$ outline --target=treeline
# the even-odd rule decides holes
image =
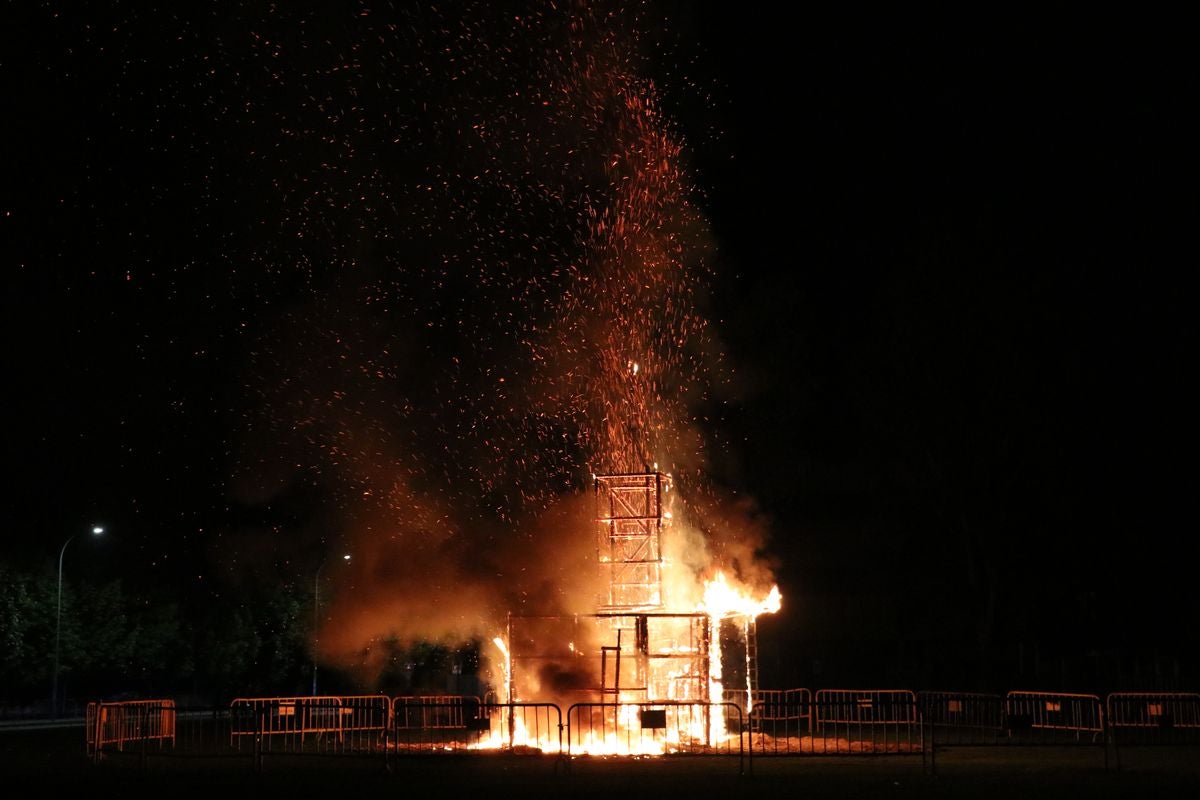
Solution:
[[[129,590],[119,579],[102,583],[63,581],[60,623],[57,612],[57,575],[46,572],[30,572],[0,562],[0,706],[11,708],[49,703],[53,679],[56,629],[59,636],[59,697],[63,708],[88,699],[173,693],[217,702],[232,694],[263,691],[301,691],[310,672],[307,650],[307,629],[301,617],[311,599],[301,592],[262,587],[227,600],[208,598],[201,604],[181,604],[179,600]]]
[[[307,695],[311,690],[312,660],[309,644],[314,596],[308,582],[268,581],[246,583],[199,597],[169,595],[129,587],[121,581],[63,580],[58,691],[60,709],[70,713],[89,700],[168,696],[202,704],[222,704],[237,696]],[[58,582],[55,572],[28,570],[0,562],[0,714],[48,713],[53,680]],[[483,692],[478,676],[479,643],[408,643],[387,639],[374,643],[381,668],[366,678],[320,665],[320,688],[323,693]]]

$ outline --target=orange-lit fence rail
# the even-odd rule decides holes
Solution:
[[[1188,693],[1135,693],[1119,692],[1109,694],[1106,699],[1107,724],[1115,742],[1120,745],[1181,744],[1186,745],[1200,744],[1200,694]]]
[[[432,697],[396,698],[393,714],[394,721],[389,752],[398,755],[434,755],[494,750],[517,753],[562,755],[562,710],[553,703],[483,703],[476,697]]]
[[[572,756],[587,754],[630,756],[661,754],[737,755],[740,770],[744,770],[746,754],[742,710],[734,703],[643,702],[639,703],[578,703],[569,707],[567,714],[567,755]]]
[[[980,745],[999,744],[1007,741],[1005,730],[1005,698],[994,694],[941,691],[922,691],[917,694],[918,707],[934,742],[939,745]]]
[[[381,696],[326,696],[234,699],[230,706],[230,745],[238,751],[253,747],[266,752],[325,752],[329,753],[372,752],[382,749],[390,724],[391,703],[387,697]]]
[[[1007,694],[1005,701],[1005,727],[1007,735],[1013,743],[1030,744],[1103,744],[1104,715],[1100,699],[1097,695],[1019,691],[1012,691]]]
[[[174,701],[169,699],[104,703],[88,703],[85,714],[85,731],[87,754],[96,759],[107,749],[123,752],[127,746],[154,743],[160,750],[168,741],[174,747],[176,732],[176,710]]]

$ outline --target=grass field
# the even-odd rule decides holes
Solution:
[[[948,748],[937,753],[935,775],[917,756],[755,758],[745,775],[739,775],[737,758],[685,756],[635,759],[584,757],[563,761],[550,757],[485,754],[397,759],[387,772],[381,758],[279,755],[265,757],[261,773],[256,771],[251,757],[178,757],[151,752],[143,761],[137,753],[114,754],[95,766],[85,758],[80,728],[0,733],[0,763],[6,796],[17,797],[63,792],[85,797],[228,798],[318,797],[470,798],[654,798],[667,797],[796,798],[925,797],[938,798],[1037,798],[1200,797],[1200,748],[1126,748],[1120,753],[1121,769],[1113,758],[1106,772],[1102,748]]]

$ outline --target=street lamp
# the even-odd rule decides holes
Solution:
[[[53,719],[58,717],[58,705],[57,701],[60,649],[62,590],[63,561],[67,547],[77,534],[69,537],[61,548],[58,563],[57,601],[55,649],[52,682],[52,692],[51,713]],[[106,531],[102,526],[94,525],[91,530],[92,536],[100,536]]]
[[[317,696],[317,678],[316,645],[318,640],[317,635],[319,620],[319,578],[321,571],[327,562],[324,560],[317,570],[314,579],[314,621],[313,630],[314,650],[312,672],[312,688],[311,695]],[[344,554],[341,559],[345,562],[351,561],[351,554]]]

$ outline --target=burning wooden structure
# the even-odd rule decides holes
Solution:
[[[507,634],[506,694],[510,700],[623,703],[670,702],[707,703],[751,698],[756,676],[754,615],[706,607],[687,607],[669,594],[671,582],[663,579],[673,566],[664,556],[663,538],[669,535],[671,477],[662,471],[594,476],[597,560],[605,588],[594,613],[566,616],[510,615]],[[730,668],[722,685],[722,649]]]

